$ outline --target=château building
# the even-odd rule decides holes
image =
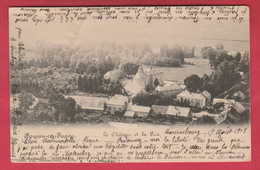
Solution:
[[[145,72],[143,66],[140,66],[136,74],[133,79],[133,82],[135,86],[139,86],[145,88],[145,86],[149,84],[152,85],[153,85],[155,78],[156,80],[156,77],[161,85],[164,81],[164,76],[163,72],[156,72],[152,67],[152,65],[150,69],[150,70]]]

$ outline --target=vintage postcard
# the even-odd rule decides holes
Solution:
[[[250,72],[249,7],[245,6],[116,6],[112,7],[9,7],[10,92],[11,162],[79,162],[83,163],[102,162],[238,162],[251,161],[251,129]]]

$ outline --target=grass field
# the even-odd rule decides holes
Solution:
[[[164,80],[175,81],[183,81],[184,79],[192,74],[196,74],[201,77],[202,76],[206,73],[207,74],[211,74],[212,71],[209,64],[209,60],[208,59],[204,59],[188,58],[190,59],[185,59],[186,62],[194,63],[194,65],[190,65],[186,64],[182,65],[182,67],[159,67],[153,66],[153,68],[160,72],[161,70],[164,74]],[[144,70],[149,72],[150,66],[144,66]]]

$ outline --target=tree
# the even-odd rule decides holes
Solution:
[[[195,74],[190,75],[192,76],[187,77],[184,81],[184,82],[186,86],[188,91],[192,92],[196,92],[202,87],[203,83],[202,79],[197,75]]]
[[[97,73],[98,70],[96,65],[92,63],[92,64],[87,67],[87,72],[88,74]]]
[[[148,92],[152,89],[150,89],[150,85],[148,83],[145,87],[146,92]]]
[[[94,76],[93,79],[93,88],[94,92],[97,92],[98,86],[98,81],[96,76]]]
[[[131,62],[126,62],[128,63],[123,64],[121,68],[121,70],[125,73],[129,75],[135,75],[137,72],[139,67],[140,66]]]
[[[236,52],[236,53],[235,57],[234,57],[237,62],[240,62],[241,58],[241,53],[240,52]]]
[[[184,56],[181,46],[178,44],[176,44],[173,49],[170,50],[172,51],[170,56],[174,58],[179,59],[181,63],[184,63]]]
[[[81,75],[79,75],[77,81],[79,91],[80,90],[84,89],[83,88],[83,80]]]
[[[156,58],[153,53],[149,52],[145,54],[142,58],[142,64],[147,65],[152,65]]]
[[[207,115],[203,115],[200,119],[199,117],[197,121],[199,125],[200,124],[205,124],[209,125],[216,124],[216,123],[215,119]]]
[[[220,43],[216,45],[216,50],[224,50],[224,47],[222,43]]]
[[[216,56],[214,62],[214,68],[217,68],[218,65],[224,61],[226,61],[228,57],[229,57],[227,53],[229,53],[227,51],[220,48],[221,49],[216,50]]]
[[[72,124],[75,120],[75,118],[74,118],[76,114],[76,102],[73,98],[69,97],[67,98],[63,101],[64,108],[63,106],[64,118],[62,119],[67,120],[69,119]]]
[[[53,118],[52,111],[49,104],[41,101],[39,101],[35,106],[33,109],[33,113],[35,114],[32,115],[34,120],[41,121],[41,122],[46,121],[46,122],[53,121]]]
[[[84,75],[82,79],[82,89],[80,90],[84,91],[88,91],[87,90],[89,86],[89,83],[87,77],[87,76],[84,72]]]
[[[242,58],[241,59],[239,65],[239,71],[242,71],[245,75],[245,73],[249,72],[250,67],[249,52],[247,51],[245,51]]]
[[[52,106],[54,109],[54,118],[56,122],[59,122],[60,118],[60,114],[63,113],[64,104],[64,100],[65,100],[64,96],[61,94],[52,93],[50,96],[49,100],[48,101],[51,107]]]
[[[107,105],[105,101],[104,105],[105,106],[103,107],[105,112],[107,109]]]
[[[23,110],[26,114],[29,109],[31,105],[32,106],[34,104],[35,100],[34,96],[29,93],[27,93],[23,91],[22,94],[21,93],[18,97],[19,103],[19,109]]]
[[[86,70],[86,63],[82,60],[80,60],[77,62],[76,69],[78,73],[83,74]]]
[[[98,75],[98,79],[97,77],[98,81],[98,86],[102,86],[103,84],[103,79],[101,75],[99,73]]]
[[[132,102],[134,104],[146,106],[152,107],[151,106],[158,103],[162,100],[162,94],[160,93],[148,93],[144,92],[146,93],[140,92],[142,93],[139,93],[135,96],[133,97]]]
[[[217,110],[221,108],[221,107],[224,108],[224,102],[218,102],[214,104],[213,107],[213,108]]]
[[[89,84],[88,89],[85,89],[88,91],[92,93],[93,91],[93,81],[92,76],[89,76],[87,80],[88,84]]]
[[[206,47],[202,47],[201,50],[201,54],[202,58],[206,59],[206,58],[210,59],[211,58],[215,58],[215,54],[213,48],[210,46],[204,46]]]
[[[156,87],[160,84],[157,78],[155,78],[154,83],[155,88]]]

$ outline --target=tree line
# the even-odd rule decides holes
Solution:
[[[184,58],[191,58],[195,57],[194,54],[195,47],[190,48],[190,47],[185,46],[181,46],[178,44],[176,44],[176,45],[170,48],[166,45],[162,45],[158,54],[153,53],[149,52],[143,56],[142,60],[142,64],[148,65],[152,65],[166,67],[177,67],[181,66],[182,63],[184,63]]]
[[[210,47],[202,48],[204,58],[209,58],[211,65],[213,69],[212,73],[209,75],[204,74],[202,77],[193,74],[185,79],[184,82],[186,86],[188,91],[193,92],[201,92],[207,90],[211,94],[212,98],[220,94],[229,89],[243,79],[240,73],[247,74],[249,71],[249,53],[245,52],[243,56],[238,52],[233,55],[228,55],[227,51],[225,51],[223,45],[218,45],[215,51]],[[212,49],[214,52],[214,55],[211,55]]]

